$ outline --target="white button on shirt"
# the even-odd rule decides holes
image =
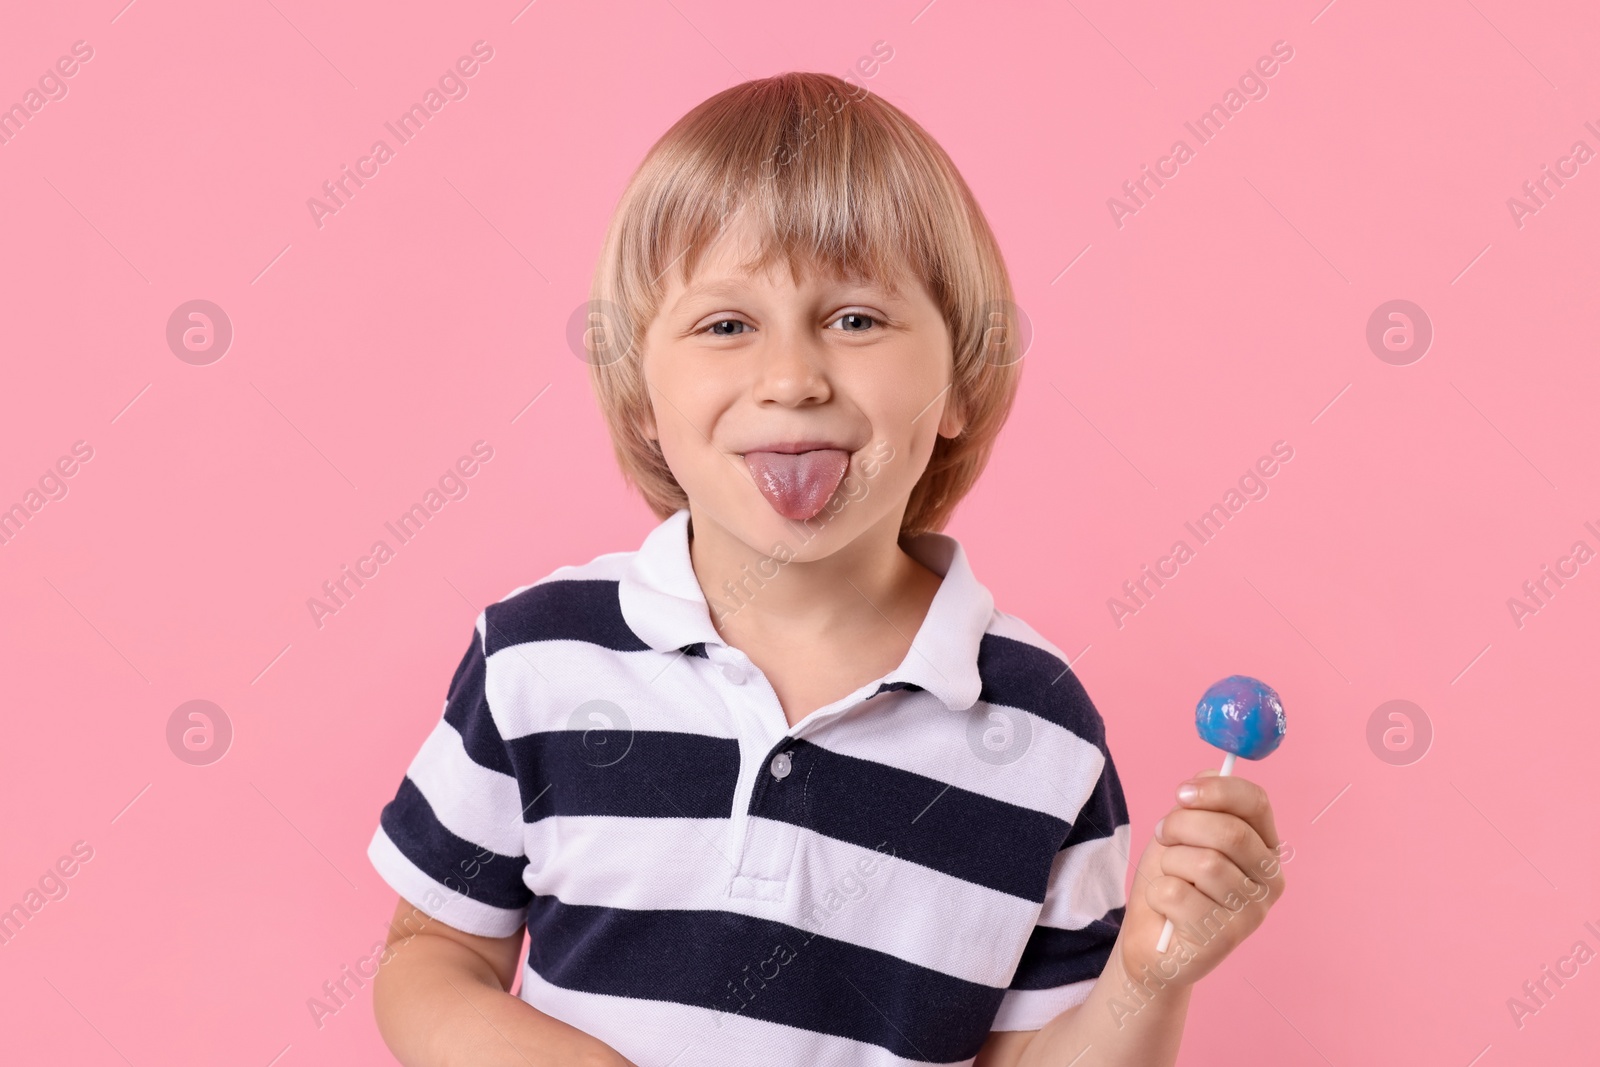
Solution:
[[[717,1066],[969,1064],[991,1029],[1036,1029],[1086,998],[1122,922],[1129,817],[1098,713],[1058,649],[1018,618],[997,610],[954,537],[929,532],[905,546],[943,582],[898,668],[790,724],[773,691],[740,651],[722,643],[689,559],[687,509],[659,522],[636,552],[612,552],[556,571],[486,608],[451,682],[443,711],[382,816],[368,853],[378,872],[408,901],[449,925],[488,937],[530,930],[520,997],[644,1064],[678,1062]]]

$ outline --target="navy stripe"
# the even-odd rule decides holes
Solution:
[[[809,828],[825,835],[874,850],[885,843],[898,857],[964,880],[1042,904],[1054,858],[1070,825],[1045,812],[1014,805],[912,772],[843,754],[802,740],[788,739],[776,746],[768,758],[780,751],[790,753],[791,772],[780,780],[765,772],[758,776],[749,809],[752,814]]]
[[[878,1045],[905,1059],[947,1063],[972,1058],[980,1050],[1003,997],[1003,990],[962,980],[876,951],[771,921],[718,910],[634,910],[567,904],[551,896],[537,896],[529,909],[529,967],[549,983],[581,992],[694,1005]]]
[[[521,643],[557,640],[583,641],[616,651],[643,651],[651,648],[627,626],[621,611],[618,580],[555,580],[542,582],[487,608],[486,656],[492,656],[499,650]]]
[[[979,700],[1025,710],[1068,730],[1106,753],[1103,721],[1077,677],[1063,661],[1046,650],[1024,642],[987,632],[980,641],[978,663],[982,685]]]
[[[455,892],[494,907],[521,910],[533,897],[522,880],[527,858],[500,855],[457,836],[440,823],[430,803],[410,777],[403,778],[394,799],[383,807],[379,820],[384,832],[401,852],[426,875]]]
[[[1081,842],[1111,836],[1117,828],[1131,822],[1123,790],[1113,761],[1108,756],[1102,768],[1100,776],[1088,799],[1078,813],[1071,831],[1061,847],[1065,849]]]
[[[511,776],[514,772],[503,740],[494,722],[486,699],[485,686],[486,665],[478,632],[474,629],[472,642],[456,669],[447,698],[443,717],[461,736],[467,755],[480,766]]]
[[[1009,988],[1028,990],[1051,988],[1098,977],[1105,968],[1125,915],[1125,907],[1117,907],[1082,929],[1070,930],[1036,925],[1021,957]]]
[[[554,815],[662,818],[731,818],[739,766],[739,745],[735,739],[672,731],[590,729],[536,732],[508,741],[520,788],[526,823]]]

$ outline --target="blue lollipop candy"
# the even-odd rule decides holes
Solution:
[[[1286,732],[1286,717],[1282,703],[1276,691],[1259,680],[1243,675],[1233,675],[1215,683],[1207,689],[1196,706],[1196,727],[1201,739],[1227,753],[1218,776],[1230,775],[1238,757],[1254,760],[1262,759],[1278,748]],[[1170,918],[1165,924],[1157,946],[1157,952],[1166,952],[1174,927]]]
[[[1201,739],[1227,753],[1221,775],[1231,774],[1235,756],[1258,761],[1278,749],[1286,730],[1286,717],[1280,698],[1270,686],[1248,676],[1234,675],[1213,684],[1196,705],[1196,726]]]

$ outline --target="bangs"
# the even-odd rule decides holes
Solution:
[[[937,200],[915,178],[939,162],[921,153],[919,141],[901,128],[895,113],[870,94],[842,95],[832,78],[795,76],[787,85],[773,79],[743,96],[717,96],[681,120],[640,167],[642,173],[660,170],[663,176],[638,210],[637,250],[624,249],[623,262],[635,268],[627,283],[654,311],[672,270],[686,282],[725,231],[741,220],[752,223],[758,244],[741,269],[759,273],[783,264],[797,285],[806,272],[891,286],[904,270],[931,287],[948,274],[938,257],[938,221],[926,207]]]

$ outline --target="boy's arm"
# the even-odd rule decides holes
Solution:
[[[601,1041],[538,1010],[509,993],[520,958],[522,931],[496,939],[463,932],[428,916],[401,897],[394,914],[374,987],[374,1008],[379,1031],[397,1060],[406,1067],[634,1067]]]
[[[381,877],[400,894],[376,978],[373,1007],[380,1032],[396,1058],[407,1067],[567,1067],[632,1067],[605,1043],[543,1013],[508,992],[516,976],[527,908],[533,896],[523,878],[527,864],[524,813],[530,805],[520,794],[514,759],[490,708],[485,636],[490,622],[482,611],[449,687],[442,716],[414,758],[392,801],[384,806],[368,855]]]

